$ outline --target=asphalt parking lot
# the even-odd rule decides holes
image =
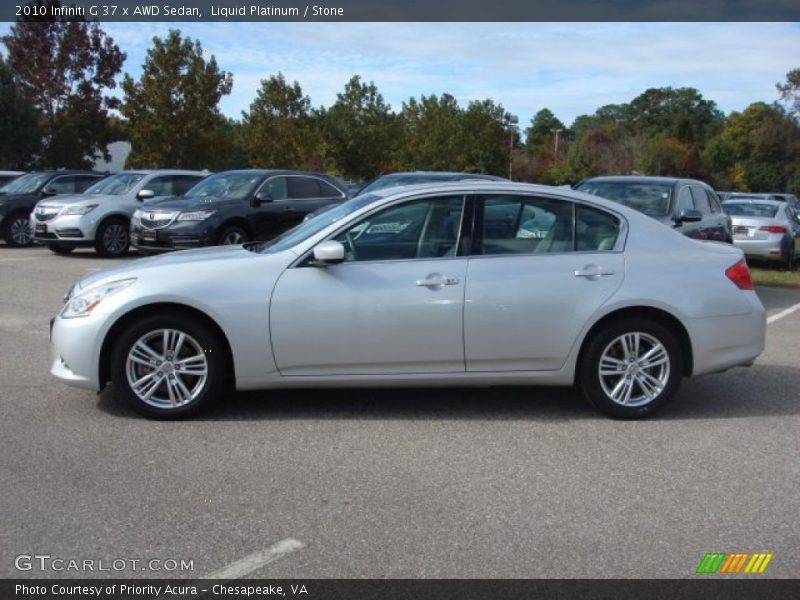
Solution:
[[[132,414],[111,388],[99,395],[59,385],[48,374],[48,324],[72,282],[87,271],[115,264],[84,250],[62,258],[42,248],[15,250],[0,246],[0,446],[0,577],[196,577],[218,573],[266,578],[375,578],[692,577],[706,551],[774,553],[765,576],[787,578],[800,573],[800,311],[786,311],[800,301],[800,290],[759,290],[771,316],[766,351],[752,368],[685,381],[677,398],[654,419],[641,422],[614,422],[597,413],[567,390],[540,388],[288,391],[236,394],[191,422],[152,422]],[[36,554],[75,560],[193,560],[192,571],[149,571],[136,568],[93,572],[15,569],[15,556]]]

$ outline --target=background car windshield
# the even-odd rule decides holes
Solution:
[[[779,208],[777,205],[762,203],[735,203],[726,202],[722,206],[724,212],[731,216],[747,216],[772,218],[776,216]]]
[[[30,173],[22,176],[12,181],[2,188],[2,191],[7,194],[27,194],[36,192],[51,176],[51,174],[43,173]]]
[[[263,181],[265,174],[261,173],[222,173],[206,178],[186,192],[185,197],[212,197],[226,199],[243,200],[254,193],[257,186]]]
[[[145,177],[145,173],[136,173],[125,172],[118,173],[107,178],[101,180],[88,188],[84,193],[89,194],[118,195],[122,195],[126,193],[134,186]]]
[[[581,184],[576,188],[580,191],[588,193],[620,203],[652,217],[659,218],[669,215],[670,200],[672,188],[671,184],[661,184],[637,182],[620,182],[588,181]]]
[[[322,213],[308,220],[268,242],[260,248],[260,252],[268,254],[282,251],[292,247],[304,241],[345,216],[371,203],[381,199],[378,195],[371,194],[367,195],[360,195],[332,209]]]

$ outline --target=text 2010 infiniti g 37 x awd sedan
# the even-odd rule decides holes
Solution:
[[[765,311],[753,290],[743,252],[728,244],[694,241],[631,208],[572,190],[498,182],[459,182],[398,188],[355,198],[266,243],[186,251],[138,261],[87,276],[72,287],[52,327],[52,374],[67,384],[97,390],[111,380],[136,410],[150,417],[181,417],[222,396],[229,384],[241,390],[293,387],[455,385],[576,385],[590,402],[612,417],[633,418],[649,415],[674,396],[682,378],[751,364],[765,347]]]

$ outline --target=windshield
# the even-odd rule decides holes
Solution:
[[[727,202],[722,204],[723,211],[730,216],[739,216],[760,217],[773,218],[777,215],[778,209],[778,205],[763,203],[756,203],[748,202],[744,203],[734,202]]]
[[[126,193],[147,175],[143,173],[121,172],[101,180],[85,190],[84,194],[122,195]]]
[[[267,254],[277,253],[290,248],[304,241],[345,216],[381,198],[381,196],[369,194],[367,195],[360,195],[355,198],[341,204],[308,220],[268,242],[258,247],[257,251]]]
[[[21,176],[5,185],[1,190],[7,194],[29,194],[37,192],[53,175],[50,173],[32,173]]]
[[[213,175],[208,177],[187,191],[183,196],[188,197],[212,197],[224,199],[244,200],[253,195],[257,187],[264,179],[266,174],[262,172],[230,172]]]
[[[671,184],[635,182],[593,181],[589,180],[579,185],[576,189],[620,203],[654,218],[663,218],[669,214],[670,201],[672,188]]]

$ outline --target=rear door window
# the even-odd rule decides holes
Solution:
[[[289,191],[289,199],[296,199],[319,198],[321,195],[319,182],[316,178],[299,176],[288,177]]]

